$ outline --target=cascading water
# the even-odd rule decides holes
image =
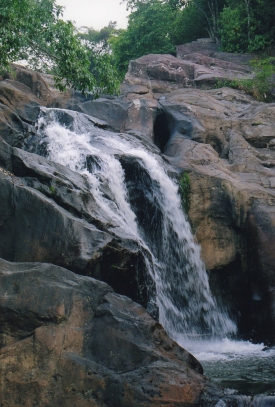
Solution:
[[[124,134],[116,134],[97,128],[87,116],[74,112],[55,109],[43,109],[37,127],[37,132],[40,138],[39,146],[31,147],[32,152],[39,153],[86,176],[93,195],[105,217],[106,223],[113,224],[114,229],[119,224],[127,236],[137,241],[150,255],[153,262],[146,259],[147,271],[155,282],[156,303],[159,311],[159,319],[169,335],[203,362],[207,372],[218,382],[225,386],[237,388],[236,381],[222,381],[221,377],[233,375],[229,368],[227,362],[237,363],[242,376],[240,360],[246,360],[247,364],[260,355],[263,345],[253,345],[246,342],[231,341],[225,337],[236,332],[236,325],[228,316],[226,310],[220,309],[211,294],[206,271],[201,259],[199,246],[194,242],[189,225],[183,213],[177,184],[168,176],[169,167],[153,148],[146,146],[143,142],[132,136]],[[250,406],[251,399],[235,398],[232,405],[229,399],[216,407],[235,406]],[[101,185],[106,184],[112,196],[112,201],[104,196]],[[274,352],[268,350],[264,356],[269,356],[269,360],[274,361]],[[211,370],[216,363],[221,365],[214,374]],[[269,390],[272,376],[265,379]],[[253,373],[251,381],[258,380],[258,376]],[[261,406],[258,400],[254,406]]]
[[[177,340],[180,335],[206,335],[223,337],[236,330],[235,324],[230,320],[225,311],[219,310],[210,290],[206,271],[200,257],[199,246],[194,243],[190,227],[183,213],[177,185],[168,177],[164,164],[159,156],[147,150],[143,144],[133,137],[106,132],[97,128],[80,114],[69,112],[74,118],[66,129],[60,122],[60,115],[64,115],[64,111],[51,109],[45,111],[38,124],[38,132],[43,135],[42,142],[47,144],[47,155],[49,159],[64,165],[87,176],[91,187],[91,192],[108,215],[118,220],[122,224],[126,231],[140,241],[145,248],[149,249],[154,259],[153,270],[148,270],[153,276],[156,286],[156,300],[159,311],[159,319],[171,337]],[[137,161],[149,175],[152,181],[153,189],[151,193],[161,211],[161,225],[157,224],[150,226],[159,228],[160,232],[157,243],[152,243],[138,224],[136,216],[130,206],[128,197],[123,168],[120,162],[120,156],[126,156]],[[100,179],[104,179],[112,192],[114,202],[104,199],[99,188]],[[92,158],[94,165],[87,167],[87,157]]]

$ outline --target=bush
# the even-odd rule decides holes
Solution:
[[[254,98],[259,101],[266,102],[273,102],[275,99],[274,93],[275,81],[275,57],[267,57],[269,58],[259,59],[253,60],[251,63],[254,69],[255,75],[253,79],[238,79],[222,81],[217,83],[217,87],[227,86],[233,88],[243,90]]]

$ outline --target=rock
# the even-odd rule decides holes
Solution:
[[[37,120],[41,106],[48,106],[53,103],[54,98],[46,83],[40,74],[19,65],[11,64],[11,72],[5,74],[0,83],[0,130],[1,138],[5,140],[9,145],[17,146],[21,144],[23,139],[33,132],[33,126]]]
[[[241,312],[241,330],[250,331],[255,341],[267,340],[274,343],[274,335],[270,330],[270,325],[274,326],[274,300],[272,295],[274,284],[274,255],[271,249],[273,243],[275,214],[274,207],[275,202],[274,179],[275,158],[272,141],[274,137],[275,104],[266,104],[257,102],[242,92],[226,88],[208,91],[188,89],[171,92],[158,102],[161,108],[155,128],[163,129],[154,135],[156,142],[175,167],[188,172],[190,181],[190,207],[189,216],[196,237],[202,248],[202,257],[213,278],[229,294],[227,301],[232,303],[235,310]],[[241,284],[243,289],[238,289]]]
[[[90,186],[84,177],[58,164],[51,162],[44,158],[9,146],[0,139],[0,199],[2,203],[0,210],[0,257],[10,261],[26,261],[49,262],[66,267],[78,273],[95,277],[111,284],[117,292],[131,297],[146,307],[150,297],[149,293],[154,286],[153,282],[146,272],[146,250],[142,248],[136,238],[127,234],[115,220],[110,218],[98,205],[90,192]],[[111,193],[105,188],[104,195]]]
[[[216,68],[220,68],[225,70],[228,71],[236,72],[236,74],[240,73],[241,72],[245,74],[247,74],[251,73],[251,67],[249,66],[243,65],[239,65],[230,61],[227,61],[220,58],[220,54],[218,54],[216,58],[211,57],[198,53],[191,53],[193,54],[185,55],[182,59],[186,61],[190,61],[199,65],[202,65],[213,70]]]
[[[40,109],[40,104],[36,97],[33,95],[25,85],[17,86],[17,82],[6,80],[1,82],[0,83],[0,103],[6,106],[12,110],[16,114],[20,117],[20,119],[28,123],[28,122],[35,123],[37,119]]]
[[[32,97],[36,97],[42,105],[51,105],[53,102],[53,96],[49,88],[42,75],[34,71],[20,65],[12,64],[11,67],[11,72],[5,74],[3,79],[8,79],[12,81],[13,85],[19,89],[17,90],[22,90],[28,94],[32,93]]]
[[[179,88],[202,88],[209,89],[219,81],[222,81],[235,78],[247,78],[251,77],[250,71],[247,67],[197,54],[189,56],[183,60],[169,55],[150,54],[142,57],[130,62],[129,66],[122,89],[125,91],[125,89],[140,87],[148,89],[148,93],[159,94],[168,93]]]
[[[0,340],[0,402],[3,407],[18,405],[31,406],[89,406],[100,407],[191,406],[199,405],[205,397],[216,400],[224,394],[201,374],[202,370],[200,365],[194,357],[180,347],[168,337],[162,327],[149,316],[142,307],[127,298],[114,293],[112,289],[106,284],[87,277],[78,276],[67,270],[50,264],[36,263],[10,263],[0,259],[0,319],[1,323]]]
[[[10,108],[0,103],[0,130],[1,138],[11,145],[17,145],[21,143],[29,129],[29,125],[21,120],[19,116],[14,113]]]
[[[105,122],[108,129],[119,132],[123,132],[124,126],[127,116],[127,112],[129,108],[131,103],[128,101],[124,101],[120,99],[109,99],[99,98],[99,99],[82,103],[80,106],[82,112],[90,116],[99,118]]]
[[[177,58],[182,59],[187,59],[194,54],[199,54],[225,61],[238,65],[239,67],[243,66],[247,69],[250,69],[249,62],[255,57],[250,54],[238,54],[223,52],[219,52],[220,44],[207,41],[200,41],[204,39],[199,39],[193,42],[177,46],[176,49]]]
[[[73,109],[84,113],[90,116],[98,118],[105,123],[105,128],[117,132],[127,132],[153,141],[153,125],[157,112],[157,101],[151,98],[144,98],[141,89],[143,87],[134,87],[130,92],[139,92],[128,94],[127,97],[109,98],[107,99],[103,97],[93,101],[89,101],[72,106]]]

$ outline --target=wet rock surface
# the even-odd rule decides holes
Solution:
[[[0,160],[2,167],[0,171],[0,197],[2,204],[0,210],[0,256],[10,261],[25,261],[50,262],[67,268],[81,274],[92,276],[110,283],[117,292],[131,297],[146,307],[149,300],[150,285],[154,285],[146,273],[145,261],[146,253],[137,240],[131,235],[127,236],[124,231],[116,221],[107,217],[90,192],[90,187],[85,177],[35,154],[29,153],[17,148],[12,148],[2,141],[1,145]],[[103,190],[106,195],[111,191]]]

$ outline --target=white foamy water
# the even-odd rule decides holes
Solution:
[[[180,345],[191,353],[201,362],[205,376],[209,377],[213,382],[226,389],[229,394],[237,396],[233,399],[216,405],[220,407],[234,406],[239,407],[261,407],[261,397],[270,396],[275,396],[275,379],[274,375],[275,353],[275,348],[268,349],[262,344],[254,344],[248,341],[234,340],[226,338],[220,339],[197,339],[199,338],[187,339],[185,335],[176,339]],[[273,404],[267,406],[275,407],[275,400],[271,399]],[[259,399],[257,395],[262,395]]]
[[[47,117],[40,118],[39,122],[39,126],[44,128],[43,132],[47,137],[48,145],[47,147],[49,159],[65,166],[87,177],[91,187],[91,192],[101,208],[105,211],[108,216],[123,224],[128,233],[131,233],[138,238],[137,226],[134,214],[129,205],[124,180],[124,173],[120,163],[113,155],[105,153],[96,148],[91,145],[91,135],[87,129],[87,123],[82,124],[81,121],[75,120],[72,130],[66,128],[59,123],[54,110],[49,110]],[[100,181],[98,177],[100,173],[107,173],[109,182],[108,185],[113,194],[116,207],[110,204],[109,200],[105,199],[99,188]],[[87,156],[97,157],[99,168],[93,173],[89,172],[87,168]]]
[[[262,351],[264,347],[264,343],[258,344],[254,344],[248,341],[233,340],[228,338],[204,340],[188,339],[184,336],[182,338],[178,337],[177,340],[180,345],[186,349],[195,356],[198,360],[203,361],[228,360],[237,359],[256,356],[254,357],[266,357],[275,351],[272,350],[270,351]]]
[[[116,134],[98,129],[84,116],[75,112],[66,112],[55,109],[44,109],[44,114],[38,123],[39,131],[44,137],[42,141],[47,143],[48,158],[86,176],[89,181],[92,193],[98,204],[106,212],[106,218],[114,219],[130,234],[141,242],[143,246],[150,250],[154,263],[154,270],[148,270],[152,275],[156,284],[156,300],[158,305],[160,321],[172,338],[177,339],[179,335],[192,334],[207,334],[214,337],[224,337],[229,333],[236,332],[236,326],[227,315],[226,311],[219,308],[210,291],[207,274],[203,263],[200,258],[200,248],[194,241],[189,224],[183,213],[177,184],[169,178],[162,159],[151,151],[147,150],[141,142],[130,136]],[[123,169],[118,157],[123,155],[129,157],[138,162],[150,177],[152,184],[151,190],[146,192],[152,195],[161,213],[160,224],[152,224],[151,228],[159,228],[158,247],[150,241],[138,223],[129,201],[128,193]],[[113,196],[113,202],[106,198],[101,191],[100,185],[104,180]],[[71,118],[66,125],[62,124],[64,113]],[[89,159],[92,163],[89,168]]]

